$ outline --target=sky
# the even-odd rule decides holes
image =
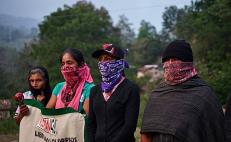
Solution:
[[[173,5],[176,5],[179,9],[186,5],[190,5],[191,0],[86,0],[92,2],[98,9],[102,6],[106,8],[109,12],[109,13],[112,18],[114,24],[117,23],[120,15],[125,15],[128,19],[131,24],[131,27],[137,32],[140,25],[141,19],[151,23],[152,25],[156,27],[157,31],[160,31],[162,27],[162,15],[166,7]],[[31,18],[42,21],[44,16],[46,16],[53,12],[57,10],[57,8],[62,8],[64,4],[71,6],[78,1],[76,0],[1,0],[0,9],[0,14],[8,14],[14,16]]]

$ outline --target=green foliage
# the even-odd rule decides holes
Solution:
[[[0,135],[10,134],[14,134],[18,132],[19,130],[19,126],[18,126],[13,118],[6,120],[1,120],[0,123]]]
[[[139,113],[138,122],[137,126],[140,127],[141,127],[143,115],[145,108],[146,104],[148,100],[149,95],[146,93],[144,95],[143,93],[140,97],[140,108]]]
[[[154,39],[157,35],[156,28],[150,24],[150,23],[143,20],[141,21],[141,25],[139,29],[138,38],[139,39],[147,38],[148,39]]]
[[[133,24],[129,23],[128,18],[124,15],[123,15],[119,17],[119,20],[116,26],[120,31],[120,35],[119,35],[121,42],[122,47],[129,48],[134,41],[135,39],[135,33],[133,29],[132,30],[130,26]]]
[[[208,82],[210,86],[214,88],[215,92],[217,93],[221,103],[225,103],[227,95],[231,88],[230,73],[231,69],[230,65],[231,57],[231,48],[230,44],[231,38],[231,25],[230,21],[231,17],[231,2],[228,0],[203,0],[199,1],[193,2],[191,6],[176,10],[177,11],[183,11],[180,18],[165,23],[174,23],[171,27],[174,36],[179,39],[185,39],[191,43],[194,53],[195,60],[200,72],[200,76]],[[167,10],[166,14],[170,12]]]
[[[229,92],[230,92],[231,86],[231,77],[230,75],[231,69],[230,65],[229,67],[231,60],[231,54],[227,55],[230,57],[226,57],[226,60],[219,60],[223,62],[221,62],[214,60],[214,56],[218,55],[217,54],[215,51],[215,53],[209,52],[208,55],[210,60],[207,64],[200,62],[198,62],[198,66],[200,73],[200,74],[208,83],[211,87],[213,87],[217,94],[221,103],[224,104],[226,103],[226,99]]]
[[[133,63],[137,66],[135,67],[140,67],[146,64],[154,64],[152,63],[156,62],[162,51],[162,49],[163,49],[161,44],[160,41],[159,41],[155,39],[148,39],[145,38],[141,39],[135,41],[137,42],[134,42],[133,46],[132,46],[130,51],[132,56],[131,57],[129,61]]]
[[[152,64],[157,61],[157,60],[161,53],[163,48],[158,34],[157,35],[155,27],[150,24],[150,23],[143,20],[141,23],[141,28],[140,26],[138,36],[129,49],[130,56],[129,54],[128,57],[128,61],[133,64],[137,68],[142,66],[146,64]]]
[[[98,82],[100,78],[98,74],[97,65],[96,61],[91,57],[91,53],[95,50],[101,48],[103,43],[119,43],[119,37],[116,36],[119,29],[113,27],[110,17],[106,9],[103,8],[97,9],[90,3],[83,1],[81,1],[76,3],[73,7],[69,7],[65,6],[63,9],[59,9],[46,18],[39,26],[40,30],[40,43],[32,46],[32,52],[31,54],[36,61],[48,68],[52,82],[52,85],[62,80],[62,77],[59,72],[60,65],[59,60],[60,55],[65,49],[70,47],[79,49],[83,54],[87,63],[91,68],[92,73],[96,82]]]
[[[1,73],[0,76],[1,80],[0,81],[1,85],[0,92],[0,98],[11,98],[16,92],[21,91],[25,91],[27,87],[27,82],[26,75],[28,71],[29,66],[28,62],[25,57],[21,57],[19,52],[15,49],[11,48],[0,47],[0,54],[1,60],[0,69]]]
[[[176,35],[176,28],[175,28],[177,23],[180,21],[181,21],[182,17],[186,14],[185,13],[183,9],[179,9],[175,6],[171,6],[166,8],[165,7],[165,11],[162,16],[163,20],[163,28],[161,32],[162,42],[170,42],[172,40],[177,38]]]

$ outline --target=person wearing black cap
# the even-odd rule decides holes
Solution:
[[[95,58],[99,60],[98,65],[100,73],[102,77],[101,83],[91,89],[90,96],[89,119],[88,131],[89,135],[89,142],[135,142],[134,133],[137,123],[139,111],[139,105],[140,101],[139,90],[138,86],[133,83],[125,78],[124,68],[128,68],[128,63],[124,59],[124,51],[119,47],[113,44],[104,44],[103,49],[97,50],[91,55]]]
[[[212,90],[203,80],[199,78],[198,74],[193,64],[193,56],[190,44],[183,40],[175,40],[169,44],[162,55],[162,59],[164,71],[164,81],[157,86],[151,94],[147,103],[143,116],[141,131],[141,142],[224,142],[225,137],[224,134],[224,116],[221,105],[220,105],[216,96]]]

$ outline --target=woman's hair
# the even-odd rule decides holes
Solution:
[[[81,66],[85,63],[84,58],[81,52],[77,49],[72,48],[68,48],[61,54],[60,58],[60,62],[62,62],[62,56],[63,58],[64,54],[69,53],[78,64],[80,66]]]
[[[43,105],[46,105],[50,99],[52,93],[50,85],[49,77],[47,69],[41,66],[37,66],[35,67],[34,67],[29,71],[28,76],[28,82],[30,91],[31,91],[35,98],[37,98],[37,94],[38,95],[42,92],[40,91],[44,92],[45,98],[44,102],[41,102],[45,104]],[[31,84],[29,80],[31,76],[32,75],[34,74],[40,74],[43,78],[45,82],[45,88],[42,89],[44,90],[40,90],[34,89],[31,85]]]

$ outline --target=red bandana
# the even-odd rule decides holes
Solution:
[[[66,87],[65,90],[62,91],[61,98],[63,102],[65,105],[66,107],[72,99],[73,99],[74,95],[79,83],[80,79],[78,71],[78,67],[73,67],[66,65],[61,67],[61,72],[67,84],[66,83]]]
[[[76,110],[78,110],[79,104],[80,99],[84,85],[85,82],[92,83],[93,81],[92,76],[91,76],[89,67],[85,64],[82,67],[78,68],[79,67],[75,67],[65,66],[61,67],[61,71],[64,77],[65,81],[66,81],[64,86],[60,92],[57,98],[56,107],[55,105],[56,110],[58,108],[71,107]]]
[[[166,83],[172,85],[176,85],[186,81],[198,74],[192,62],[183,62],[178,60],[176,61],[168,61],[164,62],[163,69],[164,67],[164,76]]]

